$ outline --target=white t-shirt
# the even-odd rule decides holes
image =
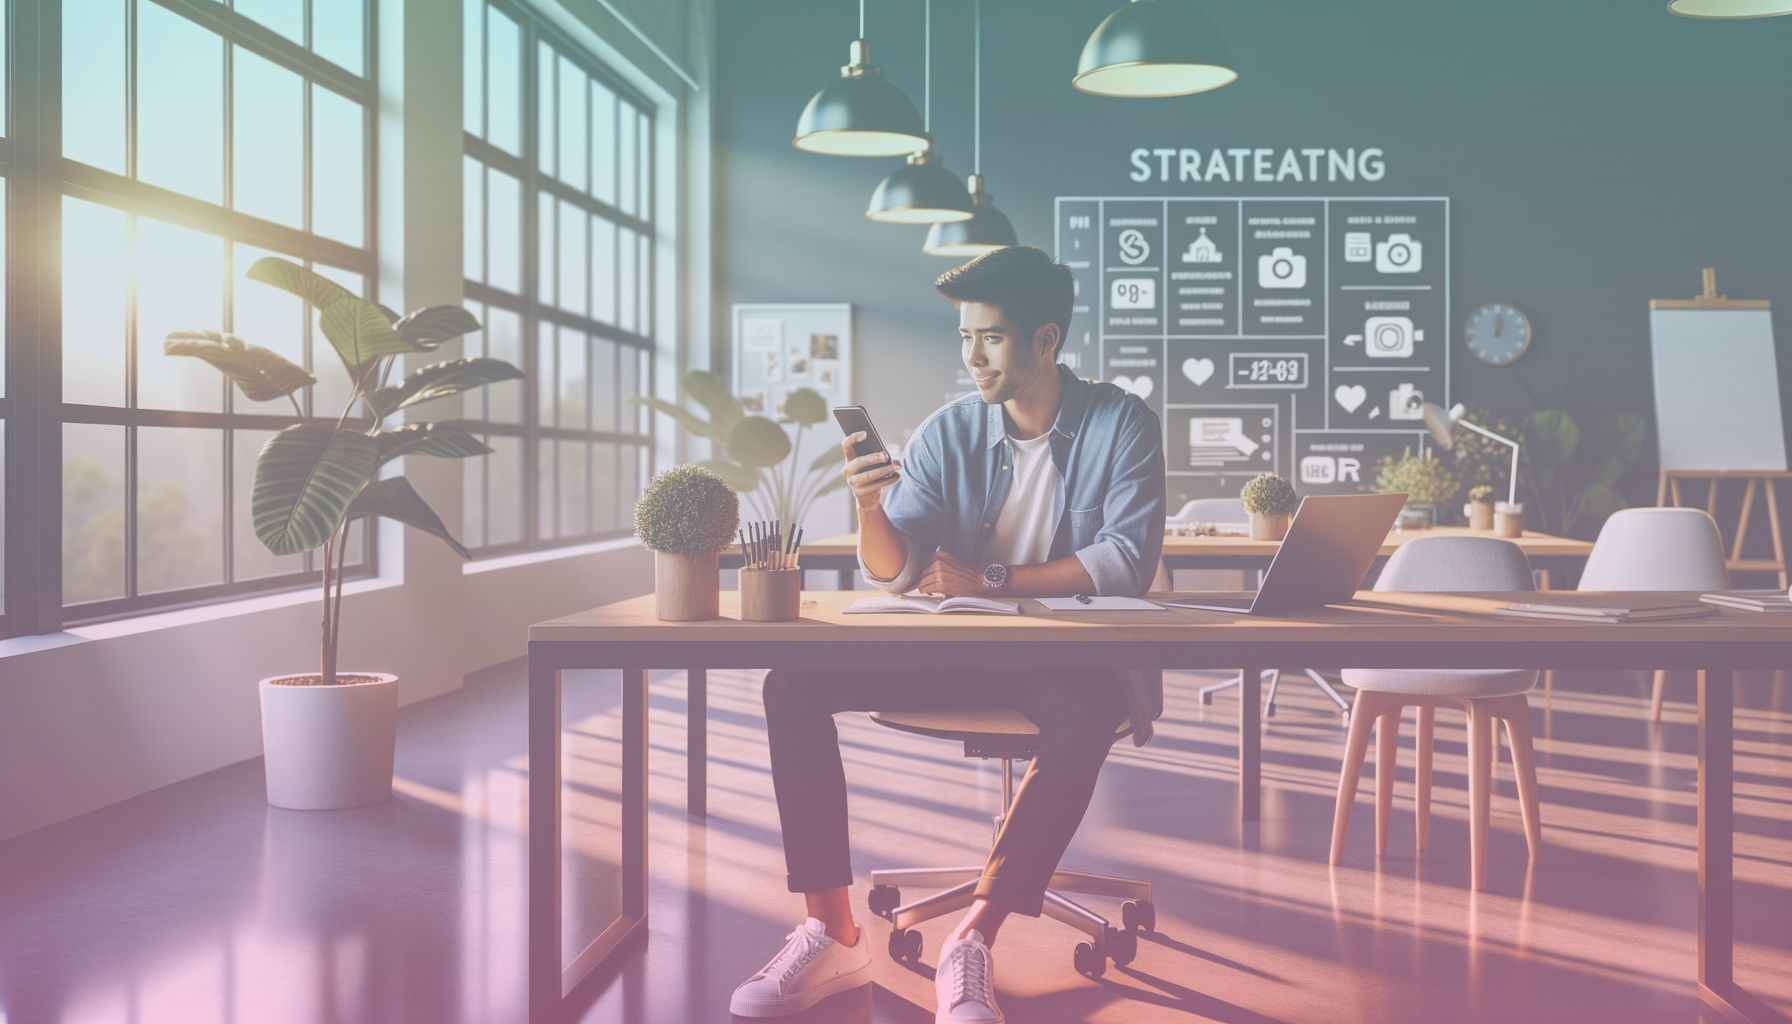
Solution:
[[[1012,475],[1011,486],[996,520],[991,538],[981,560],[984,564],[1025,565],[1044,563],[1048,560],[1054,535],[1065,504],[1063,481],[1053,461],[1049,431],[1035,438],[1023,441],[1008,437],[1004,441],[1004,458],[1011,460]]]

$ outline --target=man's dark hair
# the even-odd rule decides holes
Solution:
[[[1072,271],[1035,246],[1011,246],[990,251],[937,277],[934,285],[940,294],[955,302],[983,302],[1000,308],[1005,318],[1023,331],[1029,343],[1039,327],[1051,322],[1059,327],[1059,342],[1056,351],[1061,351],[1072,313],[1075,289]]]

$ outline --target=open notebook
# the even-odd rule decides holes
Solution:
[[[918,595],[881,595],[862,598],[854,602],[845,609],[845,614],[898,613],[971,613],[1020,615],[1020,602],[981,597],[963,596],[941,599]]]

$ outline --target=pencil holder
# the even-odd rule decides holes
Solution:
[[[740,570],[741,620],[764,622],[793,621],[799,618],[802,583],[802,571],[798,569],[748,569]]]

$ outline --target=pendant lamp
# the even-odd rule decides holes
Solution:
[[[871,63],[869,44],[864,37],[864,0],[860,0],[859,37],[851,42],[849,64],[841,68],[841,78],[814,95],[800,115],[793,144],[801,150],[829,155],[878,157],[901,156],[926,148],[928,140],[914,105],[902,91],[882,78],[881,68]]]
[[[974,10],[974,87],[973,98],[974,172],[968,177],[967,190],[973,215],[968,220],[936,224],[930,229],[923,246],[924,253],[935,256],[968,259],[992,250],[1018,244],[1012,222],[993,204],[993,197],[984,191],[980,165],[980,134],[981,0],[977,0]]]
[[[881,182],[874,191],[866,212],[867,217],[877,222],[905,224],[936,224],[971,219],[971,201],[956,179],[931,149],[931,0],[926,1],[924,20],[924,78],[923,129],[928,142],[926,147],[909,155],[905,163]]]
[[[992,250],[1019,244],[1011,222],[993,203],[993,197],[983,190],[981,175],[973,173],[968,177],[968,190],[973,212],[970,220],[935,224],[929,231],[922,250],[928,255],[968,259]]]
[[[1239,78],[1223,39],[1211,22],[1182,0],[1132,0],[1098,24],[1083,48],[1072,85],[1082,92],[1104,96],[1138,98],[1181,96],[1214,90]]]
[[[1685,17],[1707,19],[1744,19],[1772,17],[1792,14],[1792,0],[1669,0],[1668,9],[1671,13]]]

